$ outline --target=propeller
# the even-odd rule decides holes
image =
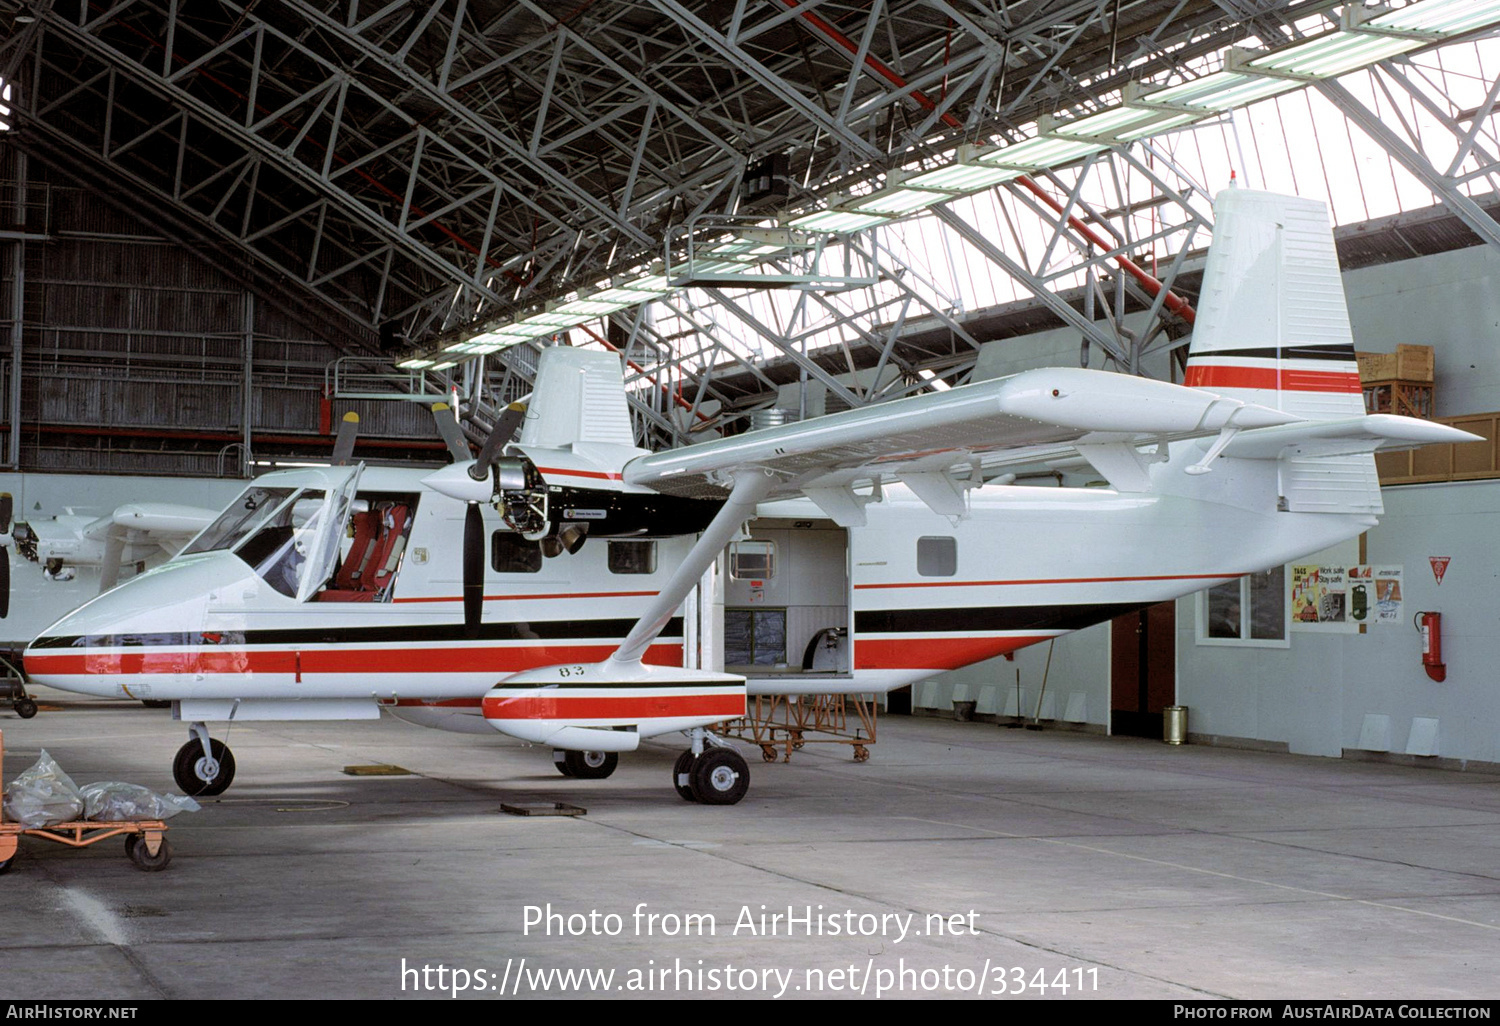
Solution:
[[[9,544],[11,537],[13,506],[13,497],[9,492],[0,494],[0,619],[8,616],[10,600],[10,563]]]
[[[337,466],[346,466],[350,464],[358,432],[359,422],[359,417],[357,413],[351,411],[344,414],[338,429],[333,448],[332,465]]]
[[[477,637],[482,619],[485,548],[483,517],[477,502],[469,502],[465,514],[462,554],[462,572],[465,633],[468,638]],[[521,403],[512,403],[501,414],[467,472],[476,482],[485,480],[492,465],[521,424],[527,407]],[[437,403],[431,407],[437,427],[455,462],[471,460],[469,444],[447,403]]]

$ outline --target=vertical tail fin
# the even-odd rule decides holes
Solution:
[[[1268,406],[1315,421],[1363,415],[1364,408],[1345,298],[1327,207],[1321,202],[1230,187],[1215,196],[1216,227],[1208,257],[1186,369],[1185,384]]]
[[[621,358],[613,353],[554,345],[541,352],[534,389],[520,439],[522,446],[562,447],[578,442],[607,443],[633,447],[633,434],[623,380]]]

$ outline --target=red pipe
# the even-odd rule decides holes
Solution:
[[[858,56],[858,45],[824,19],[809,11],[803,11],[800,16],[830,40],[853,55]],[[1166,286],[1124,255],[1117,255],[1113,258],[1119,267],[1136,279],[1153,298],[1161,293]],[[898,88],[905,89],[909,85],[899,74],[869,53],[864,58],[865,65]],[[1029,176],[1023,175],[1015,180],[1059,214],[1064,213],[1064,207]],[[1106,252],[1112,248],[1110,244],[1075,216],[1067,215],[1067,223],[1091,244]],[[1168,289],[1164,302],[1165,306],[1190,324],[1195,321],[1195,311],[1189,303]],[[937,110],[937,104],[920,90],[912,89],[909,94],[914,101],[931,112]],[[946,112],[939,117],[950,128],[962,129],[963,125],[957,118]],[[801,0],[781,0],[786,7],[795,8]]]

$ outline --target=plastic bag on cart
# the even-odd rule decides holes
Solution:
[[[4,789],[3,808],[5,817],[27,828],[39,828],[82,819],[84,801],[80,789],[43,748],[37,763],[19,775]]]
[[[132,820],[165,820],[181,812],[197,812],[202,808],[193,798],[169,794],[158,794],[143,786],[122,782],[102,781],[84,785],[81,790],[84,801],[84,819],[97,822],[118,822]]]

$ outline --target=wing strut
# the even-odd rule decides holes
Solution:
[[[733,471],[734,484],[730,496],[669,580],[637,622],[620,646],[605,662],[617,664],[639,663],[649,646],[669,622],[672,615],[743,523],[754,515],[756,505],[765,498],[781,478],[761,468],[750,467]]]

